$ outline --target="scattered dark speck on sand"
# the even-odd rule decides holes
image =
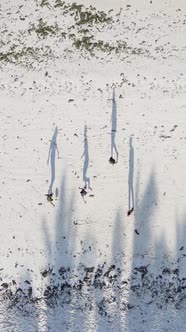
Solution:
[[[4,283],[0,285],[3,286],[1,287],[8,288],[8,284],[6,283]]]
[[[26,280],[25,279],[25,283],[30,284],[30,281]]]

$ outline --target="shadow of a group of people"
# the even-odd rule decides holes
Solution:
[[[139,323],[139,331],[145,330],[152,331],[168,331],[173,323],[173,329],[177,331],[177,323],[184,321],[183,316],[179,316],[179,309],[183,314],[185,309],[184,305],[186,297],[185,292],[185,279],[178,270],[185,259],[184,246],[186,228],[185,223],[185,216],[176,218],[177,225],[175,233],[175,251],[173,257],[169,256],[164,232],[157,240],[153,234],[153,224],[155,220],[156,204],[159,196],[155,170],[153,168],[147,180],[147,184],[140,196],[140,169],[136,175],[135,193],[134,189],[134,157],[133,136],[129,137],[128,178],[128,216],[133,212],[135,203],[134,225],[131,231],[138,231],[131,240],[130,257],[127,256],[128,244],[124,233],[125,225],[120,208],[116,208],[112,234],[106,255],[100,259],[101,263],[97,264],[99,248],[96,237],[91,228],[85,228],[85,234],[79,233],[73,219],[73,212],[75,208],[75,193],[66,194],[67,184],[66,174],[63,175],[60,187],[59,203],[54,228],[54,238],[50,233],[47,219],[43,218],[43,228],[47,270],[41,273],[47,280],[47,284],[40,298],[35,299],[30,291],[27,297],[19,287],[14,295],[10,295],[10,304],[7,309],[4,326],[14,314],[19,332],[25,331],[25,325],[28,332],[49,330],[54,331],[60,331],[61,325],[63,331],[82,332],[89,330],[99,332],[105,331],[107,325],[107,331],[136,331]],[[58,128],[56,127],[51,140],[47,162],[51,168],[51,176],[47,195],[52,195],[56,172],[55,161],[59,154],[57,143]],[[85,189],[90,188],[90,179],[87,175],[89,164],[88,131],[86,124],[84,130],[84,145],[82,159],[84,156],[83,171],[83,181]],[[114,119],[115,127],[111,141],[111,154],[117,151],[115,140],[117,119],[116,114],[116,105],[114,101]],[[95,236],[94,261],[91,256],[90,245]],[[85,267],[84,257],[87,253],[87,248],[89,249],[90,260]],[[126,259],[130,264],[130,274],[126,276]],[[149,252],[152,245],[154,249],[153,259]],[[31,277],[27,274],[23,276],[28,283]],[[167,316],[169,308],[169,319],[165,319],[165,308]],[[73,269],[79,262],[77,270]],[[81,326],[78,325],[81,320]]]
[[[97,254],[100,250],[98,242],[90,227],[84,229],[85,234],[78,230],[73,221],[73,211],[75,207],[75,196],[73,191],[70,196],[65,192],[68,186],[66,174],[64,174],[60,185],[60,201],[54,224],[54,235],[50,233],[49,225],[46,218],[43,219],[43,231],[47,268],[42,273],[45,285],[39,298],[35,298],[33,294],[24,292],[19,288],[14,295],[10,296],[4,322],[5,328],[9,318],[13,320],[16,331],[28,331],[68,331],[77,332],[94,331],[99,332],[106,331],[127,331],[133,332],[138,330],[159,331],[169,331],[172,325],[175,332],[177,324],[184,322],[185,284],[185,279],[179,270],[185,259],[184,251],[185,215],[181,221],[177,217],[176,240],[176,249],[172,258],[168,253],[164,231],[157,240],[153,235],[153,224],[155,220],[156,204],[159,196],[155,169],[152,169],[141,197],[139,197],[141,177],[138,170],[135,192],[136,211],[132,230],[138,229],[140,235],[135,234],[131,240],[130,257],[127,253],[128,245],[124,232],[126,219],[122,217],[122,212],[119,207],[116,207],[110,241],[105,256],[98,259]],[[29,281],[29,289],[31,289],[31,276],[26,272],[20,279]],[[148,253],[153,244],[154,250],[153,258]],[[126,260],[130,265],[130,271],[127,275]],[[93,242],[95,247],[89,251]],[[91,258],[86,262],[87,254]],[[133,160],[133,154],[131,150],[131,160]]]
[[[51,163],[50,164],[51,176],[47,196],[48,201],[53,204],[52,202],[53,200],[52,195],[53,197],[53,187],[55,179],[56,171],[56,155],[59,160],[59,152],[57,143],[58,127],[56,126],[52,137],[50,142],[50,146],[48,156],[47,164]],[[127,215],[129,216],[134,210],[134,153],[133,142],[133,138],[131,135],[129,142],[129,151],[128,174],[128,210]],[[89,160],[89,154],[88,133],[88,129],[86,124],[84,127],[84,142],[83,153],[81,157],[82,159],[84,156],[83,169],[82,176],[84,185],[81,187],[79,187],[81,196],[82,196],[83,200],[87,193],[87,190],[92,190],[90,183],[90,177],[88,176]],[[115,93],[115,89],[113,89],[112,102],[111,125],[111,156],[109,160],[110,164],[114,164],[118,162],[118,157],[119,155],[115,140],[116,140],[117,126],[117,106]]]

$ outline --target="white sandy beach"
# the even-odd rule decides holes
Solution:
[[[0,220],[1,224],[0,239],[0,332],[85,332],[135,332],[181,332],[186,330],[186,212],[185,208],[186,132],[186,45],[185,41],[186,25],[186,2],[179,0],[126,1],[114,0],[78,0],[84,7],[73,6],[73,1],[46,1],[0,0],[0,110],[1,128],[0,151]],[[85,6],[89,14],[89,21],[85,22],[81,12],[85,12]],[[113,160],[119,159],[115,164],[109,163],[113,146]],[[52,202],[47,201],[47,194],[52,194]],[[83,187],[85,195],[80,194]]]

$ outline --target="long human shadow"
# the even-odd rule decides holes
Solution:
[[[176,235],[177,253],[178,251],[180,255],[185,257],[184,253],[186,249],[186,216],[185,211],[180,218],[177,210],[175,214],[176,226]]]
[[[128,182],[128,215],[130,215],[134,210],[134,175],[134,149],[132,144],[132,140],[133,140],[132,136],[130,137],[129,146],[129,165]]]
[[[132,257],[131,266],[131,271],[129,279],[130,285],[127,302],[128,302],[128,307],[132,309],[128,311],[127,316],[127,331],[133,331],[133,325],[132,321],[134,318],[133,314],[133,310],[137,310],[140,314],[141,310],[139,302],[143,300],[143,289],[142,285],[147,271],[147,265],[142,257],[146,257],[152,240],[151,227],[152,227],[153,215],[156,209],[156,204],[158,196],[155,173],[153,169],[152,170],[148,180],[147,185],[142,198],[140,199],[139,195],[140,183],[140,170],[138,170],[137,175],[135,193],[135,208],[133,234],[133,240],[131,252]]]
[[[117,148],[115,141],[117,129],[117,106],[115,94],[115,88],[113,88],[112,101],[112,106],[111,123],[111,155],[110,160],[109,158],[110,163],[114,164],[118,162],[118,156],[119,156]]]
[[[82,158],[84,157],[83,171],[83,175],[84,189],[91,189],[90,184],[90,177],[87,176],[87,173],[89,165],[89,150],[88,141],[87,132],[88,128],[87,130],[87,125],[85,125],[84,130],[84,148],[83,153],[81,157]]]
[[[152,330],[154,326],[158,326],[159,331],[168,331],[170,330],[177,331],[185,330],[186,326],[185,314],[186,302],[186,281],[185,277],[186,273],[185,264],[185,253],[186,241],[185,237],[186,231],[185,212],[181,217],[177,212],[174,219],[175,221],[175,238],[171,240],[167,238],[167,234],[164,230],[154,241],[154,256],[148,267],[143,281],[144,287],[143,295],[151,297],[151,301],[148,300],[147,304],[149,307],[147,312],[151,313],[151,318],[148,326],[148,330]],[[151,240],[154,234],[151,231]],[[165,317],[165,311],[166,313],[166,320]],[[148,285],[148,290],[146,286],[146,285]]]
[[[177,268],[181,274],[179,276],[178,274],[179,279],[177,284],[178,294],[179,296],[176,304],[176,308],[177,310],[186,308],[186,277],[185,279],[186,273],[186,222],[186,214],[184,210],[181,217],[178,214],[176,217],[176,255]],[[179,292],[181,287],[182,291],[183,292]],[[185,321],[185,326],[184,331],[186,328],[186,323]]]
[[[73,253],[75,252],[76,240],[77,236],[75,235],[76,230],[73,224],[72,217],[74,206],[74,193],[67,195],[68,188],[67,184],[66,175],[64,172],[59,190],[59,205],[57,209],[54,229],[55,231],[54,238],[51,237],[46,220],[43,220],[43,232],[48,266],[45,273],[47,280],[47,285],[44,292],[45,310],[45,317],[47,329],[52,329],[53,322],[53,318],[51,314],[51,310],[55,314],[58,309],[61,314],[61,318],[55,318],[58,320],[58,324],[63,324],[65,330],[67,329],[67,325],[71,326],[71,312],[68,305],[75,296],[75,291],[71,286],[70,281],[73,268]],[[65,315],[65,319],[63,319],[63,315]]]
[[[184,276],[184,258],[185,260],[184,250],[186,243],[184,235],[186,231],[186,224],[184,218],[181,221],[178,215],[174,218],[178,222],[175,230],[175,244],[171,255],[167,245],[170,245],[170,241],[166,242],[166,233],[162,232],[158,237],[154,234],[153,230],[156,226],[154,223],[155,220],[154,215],[158,206],[159,197],[155,172],[152,170],[144,193],[141,199],[139,196],[140,174],[138,171],[135,192],[134,237],[133,238],[132,257],[130,278],[130,286],[127,300],[130,310],[128,310],[126,319],[127,323],[126,330],[129,332],[134,332],[137,325],[139,330],[144,330],[153,331],[157,329],[159,331],[177,330],[177,327],[180,322],[183,330],[183,320],[179,318],[184,312],[186,305],[186,282]],[[136,325],[133,324],[135,318]],[[180,314],[178,310],[181,310]]]
[[[54,133],[51,140],[48,156],[47,163],[48,166],[50,160],[51,174],[51,178],[49,187],[48,191],[48,195],[52,195],[53,193],[53,185],[55,180],[56,170],[56,165],[55,167],[56,160],[56,151],[59,159],[59,152],[58,148],[57,143],[58,127],[56,126]]]
[[[76,235],[76,226],[74,226],[72,219],[72,215],[74,207],[74,193],[69,194],[66,178],[66,174],[64,173],[59,191],[59,204],[57,208],[56,217],[53,221],[54,224],[51,228],[51,221],[43,217],[42,224],[42,234],[44,242],[44,256],[46,259],[43,263],[38,280],[41,278],[41,286],[40,291],[41,293],[39,298],[32,296],[31,288],[33,280],[27,271],[30,270],[25,266],[25,274],[20,276],[20,284],[26,280],[27,289],[18,288],[16,292],[12,297],[7,312],[7,317],[14,317],[13,322],[13,330],[22,332],[45,331],[60,331],[59,326],[62,326],[63,331],[71,330],[73,318],[70,304],[72,300],[75,306],[76,289],[70,282],[74,272],[73,267],[74,262],[73,257],[75,250],[77,236]],[[11,331],[8,329],[4,331]]]
[[[118,208],[114,222],[114,228],[112,244],[112,257],[113,261],[116,266],[115,270],[118,272],[114,275],[116,276],[112,291],[113,291],[113,297],[115,300],[115,307],[114,320],[118,322],[117,323],[114,327],[114,329],[119,331],[123,331],[124,329],[122,318],[122,314],[123,308],[124,297],[122,293],[124,284],[122,282],[122,270],[124,266],[123,255],[125,251],[124,230],[124,225],[121,216],[120,210]]]
[[[134,229],[135,239],[136,239],[133,243],[133,253],[134,255],[140,251],[141,253],[146,252],[148,246],[151,241],[151,227],[153,219],[153,215],[156,209],[157,205],[158,193],[155,174],[154,169],[152,169],[142,199],[139,198],[140,173],[138,170],[137,176],[135,192],[135,206],[134,225]],[[145,236],[145,242],[143,241]]]

